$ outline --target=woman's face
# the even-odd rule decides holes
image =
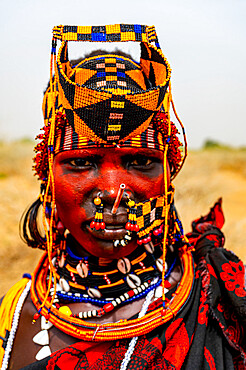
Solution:
[[[75,250],[78,255],[84,255],[84,250],[97,257],[110,258],[118,258],[128,255],[138,246],[134,237],[126,247],[113,247],[113,241],[124,237],[126,233],[125,225],[127,221],[127,209],[123,198],[117,211],[113,216],[111,212],[120,184],[124,183],[129,197],[137,202],[146,200],[164,193],[163,170],[163,153],[154,149],[138,148],[91,148],[93,149],[74,150],[61,152],[55,156],[54,165],[55,196],[58,215],[61,221],[78,243]],[[103,205],[103,219],[106,225],[106,229],[97,231],[90,228],[90,224],[94,219],[96,209],[93,202],[99,192]],[[169,187],[170,175],[169,166],[167,165],[168,183]]]

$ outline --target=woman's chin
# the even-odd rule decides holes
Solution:
[[[98,237],[96,237],[97,233],[93,232],[86,233],[86,235],[78,237],[80,238],[75,238],[76,242],[74,245],[77,255],[83,257],[87,254],[102,258],[117,259],[125,256],[130,254],[136,249],[138,245],[136,239],[132,239],[129,243],[124,246],[120,245],[116,247],[114,245],[114,240],[119,240],[124,238],[126,231],[124,228],[124,232],[119,231],[119,235],[118,237],[122,236],[122,238],[112,239],[107,240],[108,234],[105,239],[100,238],[101,233],[98,233]]]

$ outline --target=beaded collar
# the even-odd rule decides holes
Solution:
[[[174,295],[165,307],[159,307],[140,318],[129,320],[125,320],[114,323],[99,324],[93,323],[89,323],[79,318],[71,316],[59,311],[55,305],[50,306],[48,301],[42,305],[48,293],[46,284],[49,268],[49,263],[47,254],[44,255],[36,269],[33,276],[31,290],[31,297],[34,304],[38,311],[37,316],[42,315],[59,329],[69,335],[88,341],[97,340],[97,341],[122,339],[129,338],[145,334],[153,330],[160,325],[164,324],[174,316],[184,307],[193,287],[194,273],[193,260],[191,252],[192,248],[186,244],[179,249],[180,253],[180,261],[183,268],[183,275]]]
[[[62,290],[68,293],[76,294],[80,293],[92,299],[98,299],[115,298],[131,289],[137,288],[142,284],[156,277],[160,278],[163,267],[163,262],[161,258],[162,252],[160,246],[149,243],[146,248],[139,247],[128,256],[117,260],[112,260],[108,265],[101,265],[99,259],[93,256],[85,257],[77,257],[72,251],[68,244],[66,250],[66,254],[59,259],[53,259],[56,268],[57,280]],[[174,257],[173,253],[169,252],[167,258],[165,269],[173,263]]]
[[[93,256],[85,257],[80,257],[76,256],[68,245],[66,247],[66,254],[59,259],[55,258],[52,260],[56,267],[57,275],[56,295],[53,302],[59,310],[68,313],[70,312],[69,307],[64,307],[59,304],[68,302],[91,303],[102,308],[96,310],[80,312],[79,314],[71,316],[81,318],[100,317],[120,306],[124,305],[144,297],[153,289],[157,288],[160,284],[163,267],[163,262],[160,257],[162,252],[159,244],[150,243],[145,245],[145,250],[140,246],[127,257],[112,261],[106,265],[100,263],[100,259]],[[165,280],[170,275],[177,261],[175,256],[169,249],[165,264]],[[50,292],[51,298],[54,293],[54,288],[51,288]],[[170,285],[169,281],[165,281],[166,287]],[[153,279],[156,279],[156,283],[152,284]]]

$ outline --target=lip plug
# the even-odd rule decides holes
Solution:
[[[124,183],[123,183],[121,184],[120,184],[119,188],[114,204],[112,208],[111,213],[114,214],[116,213],[118,208],[124,192],[125,188],[126,187]]]

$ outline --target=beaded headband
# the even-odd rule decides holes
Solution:
[[[99,144],[82,135],[77,134],[68,121],[65,114],[59,111],[56,115],[56,127],[54,147],[54,153],[55,155],[61,152],[71,150],[76,150],[88,148],[97,148],[102,146],[108,148],[116,147],[114,143]],[[119,147],[126,147],[149,148],[164,151],[165,143],[168,138],[168,127],[166,114],[162,112],[158,112],[152,120],[148,128],[143,133],[116,145]],[[48,177],[48,141],[50,126],[48,123],[43,129],[44,132],[36,137],[41,140],[35,147],[36,155],[34,159],[35,163],[34,168],[37,176],[42,180]],[[182,162],[182,156],[181,149],[182,145],[178,137],[178,131],[174,124],[171,122],[171,133],[169,139],[169,147],[167,157],[173,177],[178,173]]]
[[[146,130],[155,112],[159,111],[163,103],[170,79],[171,71],[170,67],[160,48],[154,26],[116,24],[108,26],[58,26],[53,28],[52,56],[56,57],[56,44],[58,39],[62,42],[55,60],[55,82],[54,89],[46,100],[56,100],[58,94],[70,124],[77,133],[87,137],[91,140],[100,143],[124,141],[141,133]],[[68,41],[114,42],[123,41],[136,41],[141,43],[141,56],[139,65],[127,58],[112,55],[86,59],[73,68],[68,59]],[[45,106],[44,111],[45,120],[51,118],[54,113]]]

